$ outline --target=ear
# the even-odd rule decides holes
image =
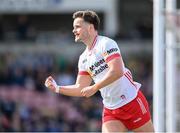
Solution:
[[[94,30],[94,26],[95,25],[91,24],[89,26],[89,31],[90,31]]]
[[[94,25],[92,24],[90,24],[91,29],[95,30],[94,29]]]

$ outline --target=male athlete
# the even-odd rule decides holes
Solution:
[[[136,132],[154,132],[153,124],[152,123],[150,114],[148,104],[145,98],[139,89],[141,85],[133,80],[131,73],[124,65],[122,57],[119,49],[117,43],[113,40],[107,37],[98,35],[98,30],[100,22],[99,18],[95,12],[86,10],[87,11],[78,11],[73,14],[73,32],[75,36],[75,42],[82,42],[86,45],[86,49],[81,55],[79,59],[78,69],[79,69],[76,82],[74,85],[64,86],[58,86],[53,78],[50,76],[46,79],[45,84],[49,89],[57,93],[69,96],[88,97],[92,96],[98,91],[100,91],[102,96],[104,105],[102,123],[102,132],[121,132],[130,130]],[[91,85],[92,80],[94,80],[95,84]]]

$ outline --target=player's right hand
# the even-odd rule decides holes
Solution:
[[[45,80],[45,86],[51,90],[51,91],[56,92],[57,89],[59,88],[57,84],[54,79],[50,76]]]

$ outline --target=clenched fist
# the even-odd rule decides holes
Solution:
[[[59,93],[60,88],[55,81],[50,75],[46,80],[45,82],[45,86],[54,92]]]

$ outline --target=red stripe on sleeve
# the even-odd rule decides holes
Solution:
[[[137,88],[137,87],[134,83],[132,79],[126,74],[128,73],[123,74],[125,75],[127,79],[131,82],[134,87],[135,85],[136,90]]]
[[[79,73],[77,74],[82,75],[88,75],[90,74],[86,71],[79,71]]]
[[[117,53],[112,55],[108,57],[107,56],[106,62],[108,62],[115,58],[120,57],[122,56],[118,53]]]

